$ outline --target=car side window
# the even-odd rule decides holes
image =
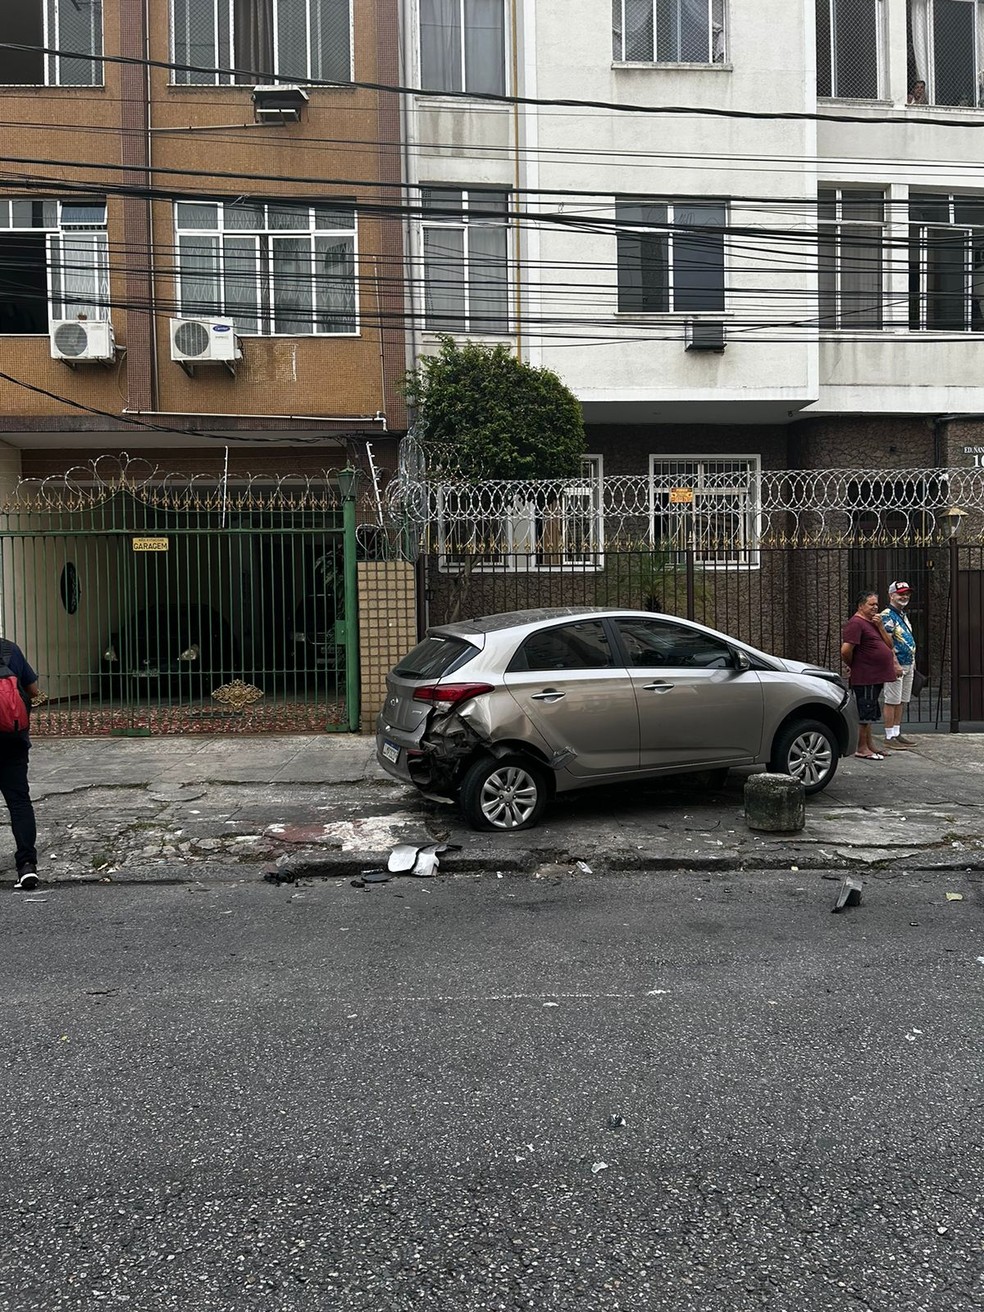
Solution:
[[[630,668],[710,668],[725,669],[734,667],[734,656],[727,645],[695,629],[668,621],[652,620],[621,619],[615,621],[625,650]]]
[[[601,621],[590,620],[543,629],[527,637],[518,649],[508,667],[508,671],[550,671],[610,668],[615,664],[605,628]]]

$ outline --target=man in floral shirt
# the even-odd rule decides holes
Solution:
[[[901,734],[901,720],[911,698],[915,665],[916,642],[906,610],[909,604],[911,593],[910,585],[904,581],[894,581],[889,586],[889,606],[880,612],[883,628],[892,640],[895,658],[902,671],[902,675],[884,686],[884,712],[885,746],[891,750],[908,750],[915,746],[915,742]]]

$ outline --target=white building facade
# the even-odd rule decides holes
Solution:
[[[753,479],[760,470],[790,468],[917,468],[974,463],[969,447],[984,443],[984,241],[984,0],[404,0],[404,84],[423,90],[405,98],[405,133],[412,358],[433,349],[439,332],[508,344],[526,359],[554,370],[582,400],[592,450],[606,474],[645,473],[687,483],[731,469]]]

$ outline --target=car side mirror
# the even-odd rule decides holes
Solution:
[[[735,667],[739,672],[748,671],[751,667],[751,663],[746,653],[737,649],[734,654],[735,656]]]

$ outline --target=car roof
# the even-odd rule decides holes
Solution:
[[[503,635],[510,631],[518,639],[540,626],[553,620],[584,618],[636,618],[650,620],[656,619],[689,625],[698,630],[723,639],[750,654],[773,664],[777,659],[774,655],[726,633],[699,622],[675,615],[627,607],[572,607],[539,608],[500,613],[428,628],[427,636],[455,637],[480,647],[486,645],[475,639]]]
[[[610,611],[604,608],[592,607],[557,607],[553,608],[539,608],[494,614],[432,627],[427,633],[463,635],[487,634],[504,630],[537,625],[549,620],[584,615],[624,614],[624,611]]]

